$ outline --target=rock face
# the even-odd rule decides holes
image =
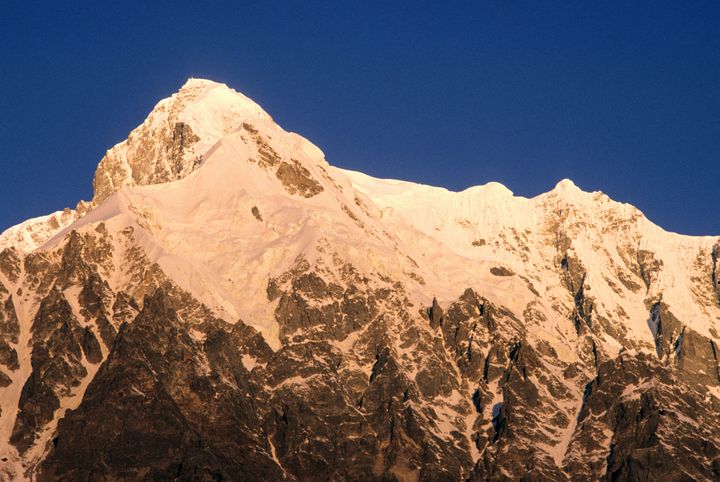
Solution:
[[[22,454],[33,444],[39,431],[53,419],[54,414],[60,407],[60,397],[71,395],[73,388],[80,386],[80,380],[88,374],[82,362],[83,355],[93,357],[97,360],[97,353],[84,353],[84,349],[95,349],[94,345],[85,340],[88,336],[97,344],[93,334],[84,330],[72,313],[71,307],[60,290],[53,288],[41,304],[32,326],[32,372],[22,389],[19,405],[19,411],[10,441]]]
[[[397,181],[386,181],[330,167],[321,151],[300,136],[283,131],[257,104],[221,84],[192,78],[178,93],[158,104],[145,122],[105,155],[95,175],[95,198],[63,218],[53,215],[13,227],[0,237],[0,480],[226,480],[527,481],[720,480],[720,369],[717,362],[720,325],[718,238],[680,236],[662,231],[631,206],[615,203],[601,193],[585,193],[567,179],[536,199],[518,198],[496,182],[459,193]]]
[[[45,461],[39,480],[155,479],[212,480],[243,480],[253,477],[269,480],[282,479],[282,471],[272,459],[270,445],[257,414],[256,390],[241,360],[246,342],[255,348],[243,335],[241,324],[234,327],[210,318],[198,329],[201,337],[194,338],[171,305],[178,302],[161,288],[145,300],[143,309],[132,324],[123,324],[104,365],[87,390],[82,404],[60,422],[50,458]],[[259,350],[268,356],[267,346],[260,345]]]
[[[600,442],[596,453],[573,464],[573,473],[587,480],[716,480],[720,474],[720,449],[716,435],[720,429],[716,419],[708,414],[717,409],[717,398],[709,397],[691,380],[677,379],[672,372],[647,355],[623,355],[602,365],[595,380],[586,387],[583,404],[578,416],[578,431],[570,446],[570,450],[577,453],[578,446]]]
[[[7,370],[15,371],[19,368],[18,354],[13,346],[19,342],[20,328],[12,297],[4,285],[0,284],[0,364]],[[4,375],[3,380],[7,380],[7,375]]]

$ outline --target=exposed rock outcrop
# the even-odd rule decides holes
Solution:
[[[20,327],[12,297],[2,283],[0,283],[0,366],[13,371],[19,368],[18,354],[14,346],[19,343]]]
[[[68,397],[87,374],[82,357],[94,357],[95,353],[84,351],[95,348],[93,342],[87,338],[95,339],[92,332],[88,333],[81,327],[62,291],[56,286],[43,300],[32,324],[32,372],[22,389],[19,405],[19,410],[10,441],[23,454],[34,442],[38,434],[53,418],[56,410],[60,409],[60,397]]]

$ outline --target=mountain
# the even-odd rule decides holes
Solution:
[[[93,200],[13,227],[0,236],[0,474],[6,480],[614,480],[720,480],[720,374],[717,357],[720,322],[720,237],[689,237],[663,231],[632,206],[613,201],[600,192],[586,193],[567,179],[534,199],[519,197],[496,182],[458,192],[395,180],[384,180],[330,166],[321,150],[299,135],[285,131],[256,103],[225,85],[192,78],[175,94],[159,102],[143,123],[104,155],[95,174]]]

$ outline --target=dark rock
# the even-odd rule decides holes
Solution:
[[[88,326],[83,329],[82,340],[82,346],[83,352],[87,360],[91,363],[96,364],[102,362],[102,352],[98,341],[94,333]]]
[[[14,248],[4,248],[0,253],[0,272],[4,274],[10,282],[14,283],[18,281],[21,270],[21,262]]]
[[[665,302],[659,301],[652,306],[648,323],[654,337],[657,355],[660,360],[667,360],[673,352],[675,343],[682,331],[682,323],[672,314]]]
[[[3,388],[8,386],[12,384],[12,381],[10,377],[4,373],[5,372],[0,371],[0,388]]]
[[[122,292],[118,292],[115,296],[115,299],[112,306],[112,318],[115,324],[120,325],[124,323],[132,321],[139,312],[139,308],[135,300],[126,293]]]
[[[272,460],[272,452],[253,403],[255,396],[230,337],[223,339],[213,335],[215,357],[208,360],[201,346],[192,338],[172,307],[172,301],[164,291],[160,290],[144,301],[144,308],[133,323],[123,325],[107,359],[90,385],[80,406],[59,422],[56,445],[43,465],[39,480],[155,479],[200,480],[246,480],[250,478],[265,480],[284,480],[283,470]],[[201,368],[209,361],[208,369]]]
[[[685,382],[712,386],[716,385],[720,382],[718,374],[717,346],[715,342],[689,328],[683,328],[674,346],[675,358],[675,364],[679,370],[683,371],[683,378]]]
[[[251,212],[255,219],[262,223],[263,219],[257,206],[253,206],[251,209]]]
[[[495,276],[505,277],[512,276],[515,274],[513,271],[508,268],[501,266],[497,267],[494,267],[490,268],[490,272]]]
[[[258,160],[258,164],[262,167],[268,169],[277,166],[282,160],[280,156],[262,136],[258,135],[258,131],[248,124],[247,124],[251,129],[244,128],[253,134],[257,146],[259,159]]]
[[[442,323],[443,310],[439,305],[435,297],[433,297],[432,305],[427,311],[427,316],[430,323],[430,326],[434,329],[440,326]]]
[[[4,365],[11,370],[16,370],[19,368],[18,353],[12,345],[16,345],[19,341],[20,327],[12,298],[12,296],[7,296],[7,291],[5,290],[7,298],[3,300],[3,296],[0,294],[0,365]],[[4,286],[0,282],[0,293],[4,290]]]
[[[711,411],[720,405],[714,398],[709,400],[712,409],[703,408],[708,401],[703,390],[699,391],[673,376],[670,369],[661,365],[658,361],[644,354],[632,355],[622,354],[617,358],[607,361],[600,366],[598,377],[587,386],[582,407],[578,416],[577,430],[569,448],[569,453],[575,454],[566,467],[567,472],[573,476],[573,480],[713,480],[712,468],[706,460],[717,458],[720,449],[715,443],[712,436],[720,427]],[[612,433],[611,440],[605,438],[608,432]]]
[[[60,265],[60,269],[57,276],[57,284],[61,289],[65,289],[74,284],[83,284],[93,273],[93,268],[88,263],[84,253],[84,243],[81,235],[76,231],[72,231],[68,236],[67,240],[62,252],[62,257]]]
[[[274,315],[280,326],[281,336],[286,337],[298,331],[311,331],[321,336],[329,336],[334,339],[342,339],[352,332],[368,324],[377,314],[376,295],[371,291],[350,284],[344,290],[337,285],[327,283],[314,273],[305,273],[293,278],[290,290],[282,292]]]
[[[115,296],[107,283],[94,271],[85,281],[78,298],[81,309],[81,314],[89,321],[93,321],[105,346],[109,349],[113,342],[117,332],[116,327],[122,323],[131,320],[137,313],[137,306],[131,298],[121,291]],[[115,299],[112,305],[112,320],[108,318],[109,308],[114,297]]]
[[[320,193],[325,189],[312,176],[309,170],[302,165],[299,161],[292,159],[290,163],[281,161],[276,173],[276,177],[280,180],[287,192],[291,194],[297,194],[308,199]]]
[[[185,166],[184,159],[184,154],[187,149],[191,147],[201,139],[198,136],[194,134],[191,128],[187,123],[181,122],[176,122],[173,129],[170,147],[170,159],[173,161],[172,166],[174,177],[179,177],[183,172]]]
[[[30,254],[24,258],[23,263],[26,276],[25,284],[27,289],[38,292],[40,294],[46,294],[53,285],[55,281],[59,267],[58,264],[52,261],[47,254],[41,251],[37,251]]]
[[[96,272],[92,272],[82,285],[82,289],[79,295],[78,300],[83,310],[83,315],[87,318],[93,317],[97,318],[105,314],[106,308],[113,296],[109,286]]]
[[[69,304],[60,290],[54,288],[42,301],[32,324],[32,372],[22,389],[19,405],[19,410],[10,441],[23,454],[34,442],[37,434],[53,417],[60,404],[58,395],[68,396],[72,389],[80,384],[80,380],[86,376],[87,372],[82,363],[83,330],[73,315]]]

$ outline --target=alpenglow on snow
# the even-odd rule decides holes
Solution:
[[[95,171],[93,200],[10,228],[0,235],[0,478],[10,480],[603,480],[720,480],[720,385],[717,356],[720,322],[719,236],[693,237],[665,232],[632,206],[613,201],[601,192],[584,192],[568,179],[536,198],[521,198],[494,181],[459,192],[397,180],[380,179],[329,165],[322,151],[300,135],[284,131],[258,104],[223,84],[191,78],[178,92],[160,102],[127,139],[108,150]]]

